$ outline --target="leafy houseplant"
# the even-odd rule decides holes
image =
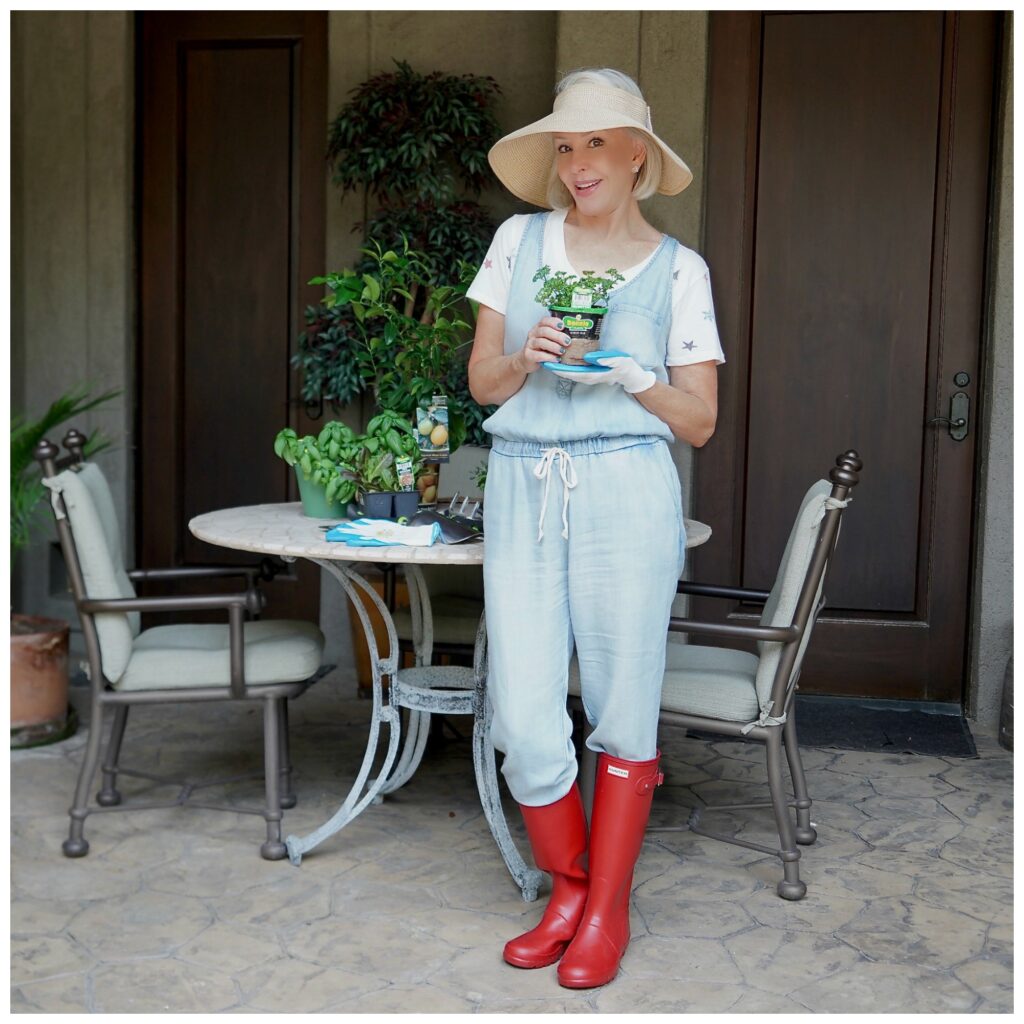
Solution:
[[[609,268],[603,277],[590,270],[578,275],[565,272],[551,273],[550,267],[544,265],[535,273],[533,280],[543,282],[535,297],[536,301],[548,307],[550,314],[560,318],[571,341],[558,361],[585,365],[584,354],[597,348],[603,319],[607,309],[609,295],[616,284],[626,279],[614,268]]]
[[[345,192],[363,187],[380,208],[369,220],[354,225],[376,249],[364,248],[359,262],[349,274],[358,281],[366,275],[379,277],[381,253],[416,251],[415,281],[401,312],[413,319],[460,319],[453,308],[444,313],[427,308],[434,288],[463,286],[458,302],[468,284],[464,262],[475,268],[484,258],[495,226],[484,207],[457,194],[461,187],[477,194],[488,179],[487,152],[500,133],[492,107],[500,88],[491,76],[420,74],[405,61],[395,61],[398,70],[376,75],[353,90],[350,99],[330,124],[328,151],[336,183]],[[481,424],[494,407],[480,409],[469,394],[465,358],[444,359],[426,375],[413,366],[389,367],[403,388],[379,387],[373,375],[377,368],[358,358],[365,343],[354,308],[348,303],[324,303],[306,309],[306,326],[292,363],[302,371],[302,398],[311,408],[325,401],[337,408],[372,390],[381,408],[403,408],[407,401],[395,406],[396,390],[423,392],[415,378],[419,375],[448,396],[450,409],[460,414],[465,438],[474,443],[489,443]],[[463,440],[456,437],[451,450]]]
[[[365,385],[372,390],[377,406],[403,415],[411,426],[416,407],[427,407],[433,394],[451,385],[455,376],[465,376],[463,352],[471,343],[471,325],[462,319],[460,307],[476,269],[469,262],[460,259],[461,277],[454,285],[433,285],[426,256],[403,243],[400,251],[382,249],[376,242],[362,250],[372,262],[372,271],[361,274],[349,269],[312,279],[311,283],[325,285],[329,292],[322,305],[331,312],[346,307],[352,315],[350,354]],[[452,452],[466,439],[465,401],[455,396],[449,396],[449,447]]]
[[[78,721],[68,701],[68,675],[67,671],[69,624],[65,621],[11,612],[11,747],[27,747],[58,741],[74,734]],[[11,417],[10,504],[11,519],[10,536],[12,567],[18,554],[27,547],[38,524],[38,514],[46,493],[34,455],[35,446],[57,426],[119,394],[115,389],[91,398],[85,389],[79,388],[56,399],[38,420],[28,420],[22,416]],[[111,445],[95,431],[82,448],[86,456],[93,456]]]

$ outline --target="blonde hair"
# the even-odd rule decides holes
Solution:
[[[638,85],[629,75],[612,68],[580,68],[566,73],[557,84],[555,90],[556,95],[574,85],[583,84],[617,88],[643,99],[643,95]],[[633,197],[640,201],[656,194],[662,174],[663,155],[659,147],[653,144],[645,134],[628,126],[624,126],[631,136],[645,144],[646,154],[632,190]],[[547,203],[554,209],[568,209],[574,205],[575,199],[558,176],[556,165],[553,160],[550,170],[546,190]]]

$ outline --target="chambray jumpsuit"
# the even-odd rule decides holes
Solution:
[[[654,758],[668,621],[685,558],[685,533],[679,480],[668,445],[675,440],[668,425],[617,384],[584,385],[561,379],[540,366],[482,425],[492,436],[484,514],[484,583],[488,641],[488,687],[493,707],[492,742],[505,755],[502,770],[513,797],[522,805],[541,806],[560,800],[574,784],[577,768],[566,704],[569,662],[576,643],[585,713],[593,729],[587,746],[630,761]],[[624,350],[663,381],[671,314],[672,269],[677,241],[667,235],[640,274],[611,293],[601,336],[601,346]],[[530,328],[550,312],[536,301],[535,271],[543,264],[544,211],[530,216],[515,262],[505,318],[504,353],[521,350]]]

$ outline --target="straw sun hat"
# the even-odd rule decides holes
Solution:
[[[653,132],[649,107],[642,98],[615,87],[588,83],[579,83],[567,87],[555,97],[552,113],[501,138],[488,152],[488,160],[496,175],[513,194],[537,206],[548,208],[547,185],[555,155],[551,132],[589,132],[603,129],[625,127],[638,131],[649,145],[657,146],[663,155],[661,176],[656,191],[668,195],[678,194],[691,183],[693,175],[686,163]]]

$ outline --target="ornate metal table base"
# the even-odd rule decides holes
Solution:
[[[329,820],[305,837],[288,836],[285,842],[290,862],[298,867],[304,854],[341,830],[372,803],[381,803],[384,796],[406,784],[416,771],[425,750],[431,713],[473,714],[473,754],[475,775],[483,811],[509,872],[521,890],[524,900],[535,901],[543,873],[526,865],[510,836],[500,798],[494,750],[489,738],[491,711],[486,690],[486,628],[483,614],[477,630],[473,667],[427,665],[433,641],[428,592],[419,567],[411,563],[406,565],[414,627],[417,666],[399,670],[400,655],[397,634],[390,610],[371,585],[358,573],[341,562],[324,559],[311,559],[333,575],[341,584],[356,611],[366,637],[372,670],[372,713],[367,747],[358,775],[343,803]],[[388,655],[381,657],[368,612],[367,599],[379,610],[388,634]],[[376,778],[369,780],[384,724],[389,728],[385,762]],[[410,709],[408,727],[402,744],[400,709]],[[381,677],[390,677],[386,700]]]

